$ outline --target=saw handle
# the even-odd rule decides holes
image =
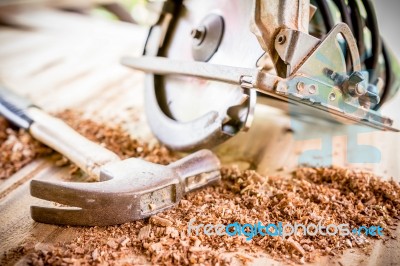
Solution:
[[[27,110],[27,112],[34,122],[32,124],[29,129],[30,133],[34,138],[50,147],[63,155],[73,162],[80,168],[85,171],[88,175],[99,177],[100,173],[100,167],[109,162],[119,161],[120,159],[115,153],[89,140],[81,135],[61,120],[50,115],[38,108],[32,107]]]

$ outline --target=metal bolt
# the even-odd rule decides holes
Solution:
[[[284,35],[280,35],[278,38],[278,43],[282,45],[283,44],[286,42],[286,36]]]
[[[204,32],[198,29],[193,29],[191,32],[191,34],[192,38],[196,39],[200,39],[201,35],[202,36],[203,33]]]
[[[206,36],[206,29],[203,25],[191,30],[191,35],[193,39],[193,43],[195,46],[199,46],[204,40]]]
[[[317,88],[316,85],[312,84],[310,86],[309,84],[308,91],[311,95],[312,94],[316,93]]]
[[[355,90],[355,91],[357,95],[364,95],[366,93],[366,89],[362,82],[361,82],[357,84],[356,83]]]
[[[357,71],[355,72],[354,72],[349,76],[344,88],[346,93],[353,97],[357,97],[357,98],[363,95],[367,92],[367,77],[363,72]]]
[[[329,98],[331,101],[335,101],[336,99],[336,94],[333,92],[331,92],[329,96]]]

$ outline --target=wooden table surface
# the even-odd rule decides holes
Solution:
[[[147,28],[121,23],[111,22],[85,17],[77,14],[45,9],[14,10],[0,9],[0,16],[9,26],[0,26],[0,81],[20,94],[28,97],[39,106],[48,111],[54,112],[69,108],[83,111],[85,116],[115,123],[121,122],[123,127],[135,136],[150,141],[154,140],[143,113],[143,74],[126,68],[119,64],[120,57],[124,55],[140,55],[147,35]],[[385,178],[393,177],[399,181],[400,168],[398,153],[400,142],[398,134],[353,128],[340,128],[327,125],[318,128],[317,133],[315,124],[299,123],[297,119],[290,118],[275,110],[261,105],[256,108],[256,119],[249,133],[243,133],[216,149],[224,162],[235,162],[245,164],[255,164],[261,173],[272,173],[283,166],[287,171],[300,163],[323,164],[333,164],[372,170]],[[54,243],[74,238],[75,229],[36,223],[29,216],[29,206],[41,201],[29,196],[29,180],[34,179],[49,179],[68,174],[66,169],[55,167],[48,159],[40,159],[31,163],[8,179],[0,181],[0,252],[11,250],[27,239],[39,243]],[[369,259],[358,253],[347,252],[340,260],[344,265],[379,265],[400,263],[400,241],[392,241],[384,245],[377,241]],[[400,121],[400,113],[397,106],[400,101],[400,96],[386,106],[383,112]],[[322,257],[320,262],[333,265],[338,263]],[[13,262],[25,263],[25,258],[16,258]],[[132,110],[140,114],[132,118]],[[262,264],[267,261],[255,261]],[[353,160],[361,157],[360,161]],[[293,128],[294,132],[287,129]]]

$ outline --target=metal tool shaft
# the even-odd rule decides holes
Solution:
[[[255,77],[259,74],[257,69],[245,68],[211,64],[203,62],[193,62],[177,60],[173,60],[161,57],[149,57],[126,57],[122,58],[121,63],[132,68],[146,72],[162,75],[171,74],[182,75],[203,78],[211,80],[240,85],[242,76],[250,76]]]
[[[274,75],[260,71],[255,68],[248,68],[220,65],[202,62],[192,61],[173,60],[168,58],[145,56],[143,57],[125,57],[121,59],[121,63],[129,67],[149,73],[152,73],[160,75],[179,75],[195,77],[237,85],[247,89],[252,88],[266,94],[271,94],[274,90],[277,83],[283,79]]]
[[[255,68],[247,68],[230,66],[213,64],[202,62],[176,60],[160,57],[144,56],[146,57],[125,57],[121,59],[121,63],[129,67],[146,72],[161,75],[181,75],[207,79],[241,86],[248,88],[254,88],[264,92],[272,91],[277,82],[283,79],[276,76],[262,72]]]

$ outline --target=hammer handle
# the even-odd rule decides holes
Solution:
[[[61,120],[50,115],[35,107],[30,107],[27,112],[34,122],[30,126],[29,130],[34,138],[62,154],[91,176],[99,177],[100,173],[100,167],[109,162],[121,160],[115,153],[89,140],[81,135]]]

